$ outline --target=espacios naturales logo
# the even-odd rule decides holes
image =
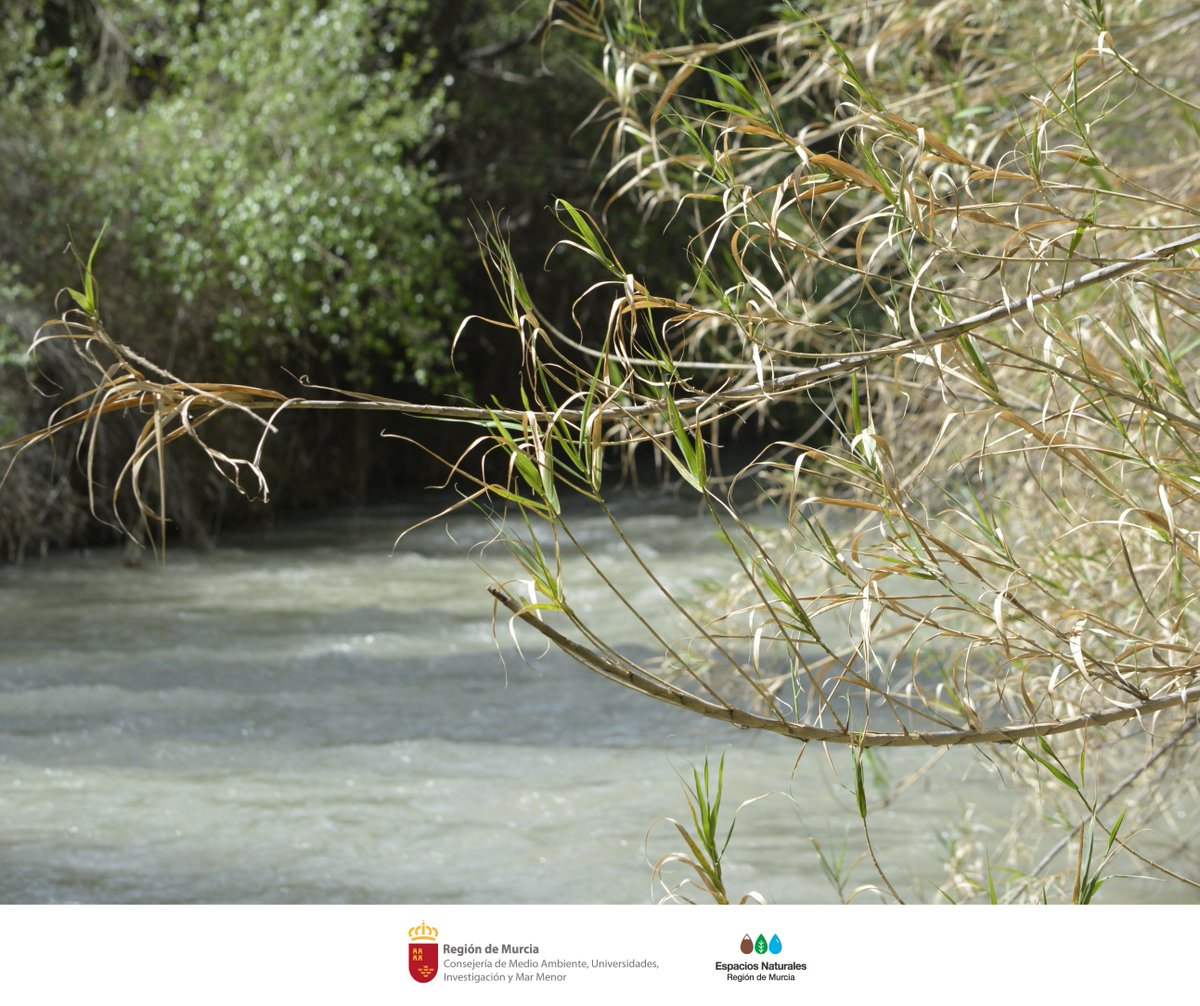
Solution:
[[[782,952],[783,945],[778,934],[774,934],[769,942],[761,932],[755,940],[747,933],[743,938],[740,944],[741,953],[748,955],[753,953],[763,955],[768,953],[776,955]]]

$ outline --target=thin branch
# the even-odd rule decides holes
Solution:
[[[1041,721],[1014,726],[982,727],[958,730],[885,732],[840,730],[790,722],[777,718],[759,715],[740,708],[710,702],[673,685],[648,678],[630,665],[618,663],[572,640],[539,619],[535,613],[500,589],[489,586],[489,593],[515,615],[585,667],[624,686],[681,708],[743,728],[777,733],[804,742],[814,741],[866,747],[934,747],[988,744],[1012,744],[1026,739],[1076,732],[1091,726],[1108,725],[1146,716],[1163,710],[1187,706],[1200,699],[1200,685],[1131,706],[1056,720]]]

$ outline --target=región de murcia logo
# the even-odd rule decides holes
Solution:
[[[409,973],[414,980],[421,983],[427,983],[436,976],[438,969],[438,930],[434,927],[428,926],[423,919],[420,925],[409,929]]]

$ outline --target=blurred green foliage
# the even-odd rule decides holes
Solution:
[[[3,17],[9,96],[3,114],[6,134],[23,136],[6,175],[21,170],[44,198],[13,213],[60,247],[69,224],[86,246],[106,216],[113,217],[100,275],[119,285],[134,280],[120,297],[121,321],[165,330],[175,349],[195,339],[188,357],[252,368],[269,360],[295,368],[319,367],[362,386],[378,374],[428,385],[446,382],[445,345],[461,307],[456,288],[454,243],[441,219],[445,191],[430,155],[448,112],[445,82],[431,76],[433,52],[418,32],[427,12],[425,3],[299,0],[192,2],[134,1],[105,7],[29,2],[8,7]]]
[[[602,338],[608,307],[597,298],[574,299],[601,276],[583,256],[547,253],[563,235],[551,207],[557,198],[602,210],[628,269],[661,289],[687,273],[687,249],[668,233],[669,213],[647,226],[640,205],[592,203],[612,150],[602,68],[609,39],[579,27],[592,3],[549,5],[542,0],[10,0],[0,6],[0,409],[10,431],[40,427],[54,407],[86,386],[66,355],[44,354],[33,373],[43,397],[29,389],[21,356],[38,325],[71,305],[60,291],[80,282],[68,243],[84,256],[108,220],[96,263],[101,316],[116,338],[181,378],[295,388],[286,371],[325,384],[422,400],[444,395],[505,396],[520,382],[520,339],[480,323],[466,328],[450,361],[449,345],[465,314],[493,314],[496,293],[478,259],[478,220],[498,223],[530,288],[565,327],[578,318],[585,339]],[[284,425],[272,454],[286,470],[279,495],[294,505],[317,505],[403,489],[430,463],[416,448],[373,465],[366,419],[313,418]],[[715,38],[762,14],[768,5],[713,2],[693,8],[673,2],[654,4],[671,39],[699,29]],[[194,512],[171,515],[182,529],[230,518],[228,492],[183,463],[170,475],[183,483],[172,497]],[[437,452],[454,452],[467,432],[442,424],[409,431]],[[110,470],[96,469],[101,482],[118,472],[123,454],[114,438]],[[46,515],[31,510],[20,534],[39,534]],[[44,464],[47,480],[71,457],[69,447]],[[86,500],[78,471],[73,494]]]
[[[24,350],[24,342],[20,330],[20,320],[16,315],[17,305],[28,300],[31,292],[20,282],[17,268],[11,263],[0,261],[0,368],[18,366],[23,362]]]

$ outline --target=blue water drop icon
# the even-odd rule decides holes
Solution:
[[[772,954],[779,954],[782,949],[782,943],[778,935],[776,934],[772,936],[769,945],[769,949]]]

